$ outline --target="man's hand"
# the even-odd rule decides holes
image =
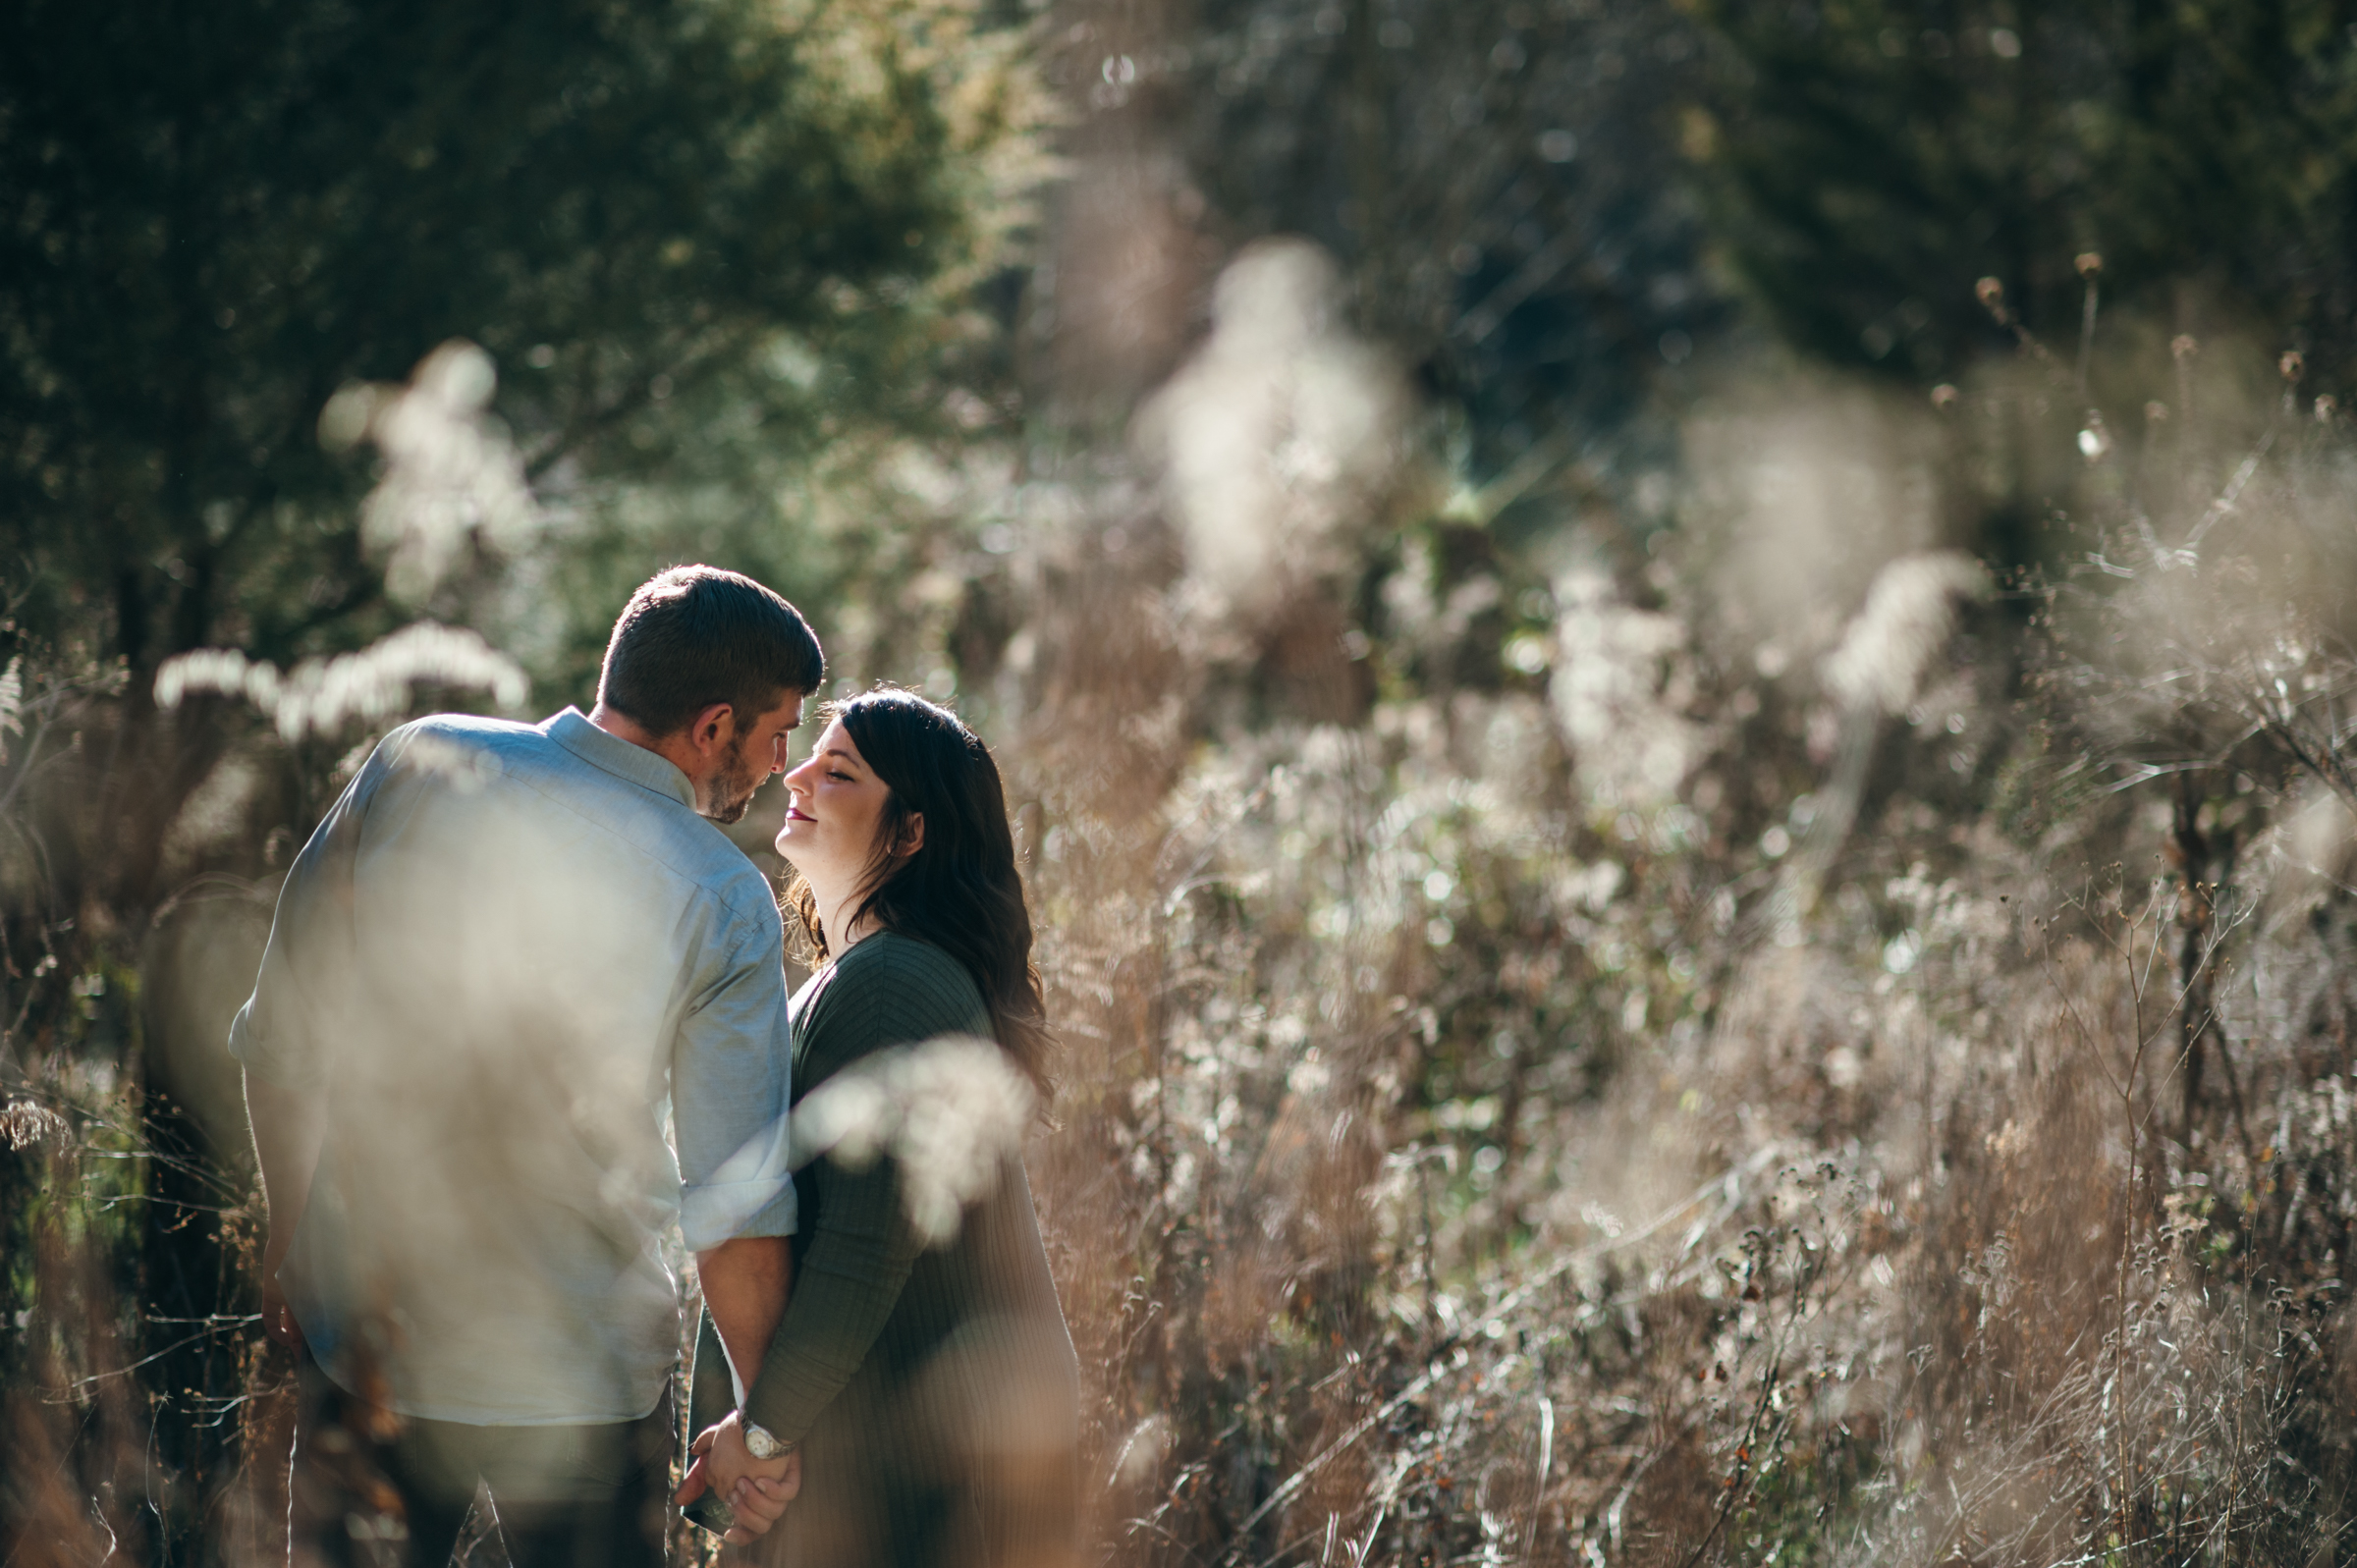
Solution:
[[[744,1444],[740,1412],[732,1411],[726,1418],[697,1436],[689,1448],[694,1460],[673,1500],[685,1506],[709,1489],[724,1497],[735,1511],[738,1523],[723,1539],[734,1544],[748,1543],[771,1528],[800,1489],[801,1460],[798,1448],[768,1462],[754,1459]]]
[[[697,1255],[697,1269],[707,1308],[735,1370],[740,1400],[759,1374],[788,1296],[791,1282],[791,1243],[784,1237],[740,1237]],[[798,1448],[770,1461],[755,1460],[744,1444],[741,1412],[735,1411],[696,1437],[689,1450],[695,1458],[674,1501],[689,1504],[709,1487],[736,1511],[738,1523],[723,1539],[740,1545],[767,1532],[800,1488],[801,1463]]]

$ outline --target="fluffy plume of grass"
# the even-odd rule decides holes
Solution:
[[[2306,824],[2279,879],[2260,828],[2307,763],[2265,731],[2267,691],[2314,755],[2335,757],[2333,642],[2304,630],[2292,670],[2192,678],[2199,627],[2289,647],[2262,601],[2332,593],[2280,575],[2287,506],[2345,506],[2338,455],[2237,478],[2248,443],[2160,538],[2181,535],[2230,487],[2242,541],[2210,525],[2196,598],[2141,599],[2148,575],[2192,580],[2182,561],[2102,547],[2116,442],[2091,463],[2066,427],[2056,556],[2108,563],[2008,582],[2016,617],[1984,563],[1940,544],[1936,520],[1986,478],[1975,401],[2045,395],[2031,372],[1911,413],[1862,392],[1728,420],[1801,435],[1694,487],[1695,535],[1640,573],[1604,549],[1545,578],[1412,528],[1362,603],[1384,679],[1361,719],[1238,705],[1178,634],[1200,555],[1073,475],[1036,552],[1018,746],[1056,1012],[1072,1047],[1064,1133],[1034,1147],[1069,1306],[1091,1378],[1101,1547],[1108,1559],[1229,1563],[2292,1560],[2336,1538],[2339,1367],[2339,1091],[2353,1013],[2332,955],[2357,950],[2338,890],[2288,862],[2342,868],[2346,814]],[[1761,592],[1741,563],[1813,572],[1805,538],[1743,534],[1764,518],[1809,523],[1807,497],[1908,510],[1792,605]],[[1535,602],[1544,618],[1475,681],[1424,651],[1472,641],[1483,615]],[[1143,722],[1174,689],[1189,693],[1175,722]]]
[[[171,710],[192,694],[209,693],[243,698],[269,719],[283,740],[337,732],[356,721],[375,723],[411,710],[413,694],[419,686],[481,690],[503,709],[520,708],[528,694],[530,681],[521,666],[472,631],[418,622],[358,652],[303,662],[288,672],[231,649],[197,650],[163,662],[154,680],[156,706]]]
[[[1190,580],[1208,608],[1256,623],[1279,612],[1287,593],[1304,581],[1348,568],[1397,460],[1409,400],[1397,370],[1379,350],[1353,336],[1336,315],[1337,271],[1331,258],[1308,243],[1288,240],[1251,246],[1224,270],[1213,293],[1213,332],[1200,351],[1146,406],[1137,422],[1139,443],[1162,472],[1168,504],[1185,549]]]
[[[400,603],[419,605],[455,568],[471,542],[510,557],[523,550],[540,526],[540,514],[525,479],[521,459],[488,410],[497,376],[489,355],[472,344],[456,339],[421,359],[406,385],[359,383],[343,388],[328,402],[319,419],[320,442],[331,451],[345,451],[364,441],[374,446],[383,460],[382,473],[361,509],[361,542],[384,559],[386,589]]]
[[[1565,573],[1555,582],[1557,653],[1548,687],[1563,736],[1578,759],[1581,778],[1596,799],[1607,806],[1659,806],[1672,801],[1704,748],[1705,735],[1685,710],[1693,694],[1687,655],[1688,629],[1674,617],[1625,604],[1609,573],[1592,567]]]
[[[1864,604],[1826,662],[1823,677],[1828,691],[1847,708],[1896,717],[1903,714],[1916,695],[1923,675],[1952,637],[1957,625],[1957,601],[1986,598],[1993,586],[1987,568],[1977,560],[1952,550],[1903,557],[1883,568],[1874,580]]]
[[[955,1239],[964,1209],[996,1188],[1009,1155],[1019,1151],[1036,1110],[1036,1094],[994,1042],[950,1038],[867,1057],[835,1075],[805,1098],[795,1113],[791,1131],[798,1163],[829,1156],[851,1170],[863,1169],[882,1157],[898,1162],[908,1218],[929,1246]]]
[[[5,1139],[11,1151],[21,1151],[37,1142],[66,1132],[69,1126],[63,1118],[43,1105],[31,1100],[12,1100],[0,1108],[0,1139]]]
[[[22,735],[24,729],[24,697],[23,661],[21,655],[11,659],[5,669],[0,671],[0,764],[7,761],[7,736]]]

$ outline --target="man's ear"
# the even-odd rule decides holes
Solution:
[[[896,855],[904,857],[914,854],[921,849],[924,838],[924,820],[921,813],[910,812],[904,824],[895,850]]]
[[[689,744],[700,754],[711,754],[726,746],[735,734],[736,726],[733,705],[724,702],[710,705],[698,713],[691,722],[688,732]]]

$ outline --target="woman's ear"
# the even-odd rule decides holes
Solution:
[[[910,812],[904,823],[894,851],[896,856],[903,857],[913,854],[922,848],[924,837],[924,820],[921,813]]]

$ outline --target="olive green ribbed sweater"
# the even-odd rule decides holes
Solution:
[[[753,1551],[762,1563],[841,1567],[1052,1560],[1065,1554],[1076,1507],[1077,1367],[1046,1261],[1019,1154],[1005,1162],[997,1191],[967,1211],[954,1240],[928,1251],[907,1218],[897,1162],[883,1157],[855,1172],[822,1157],[795,1173],[799,1211],[791,1294],[767,1360],[746,1395],[747,1416],[781,1438],[803,1442],[803,1492]],[[883,932],[855,944],[797,997],[793,1033],[795,1101],[867,1054],[954,1034],[991,1038],[990,1016],[972,978],[956,959],[925,942]],[[727,1409],[728,1380],[708,1320],[695,1377],[697,1431]]]

